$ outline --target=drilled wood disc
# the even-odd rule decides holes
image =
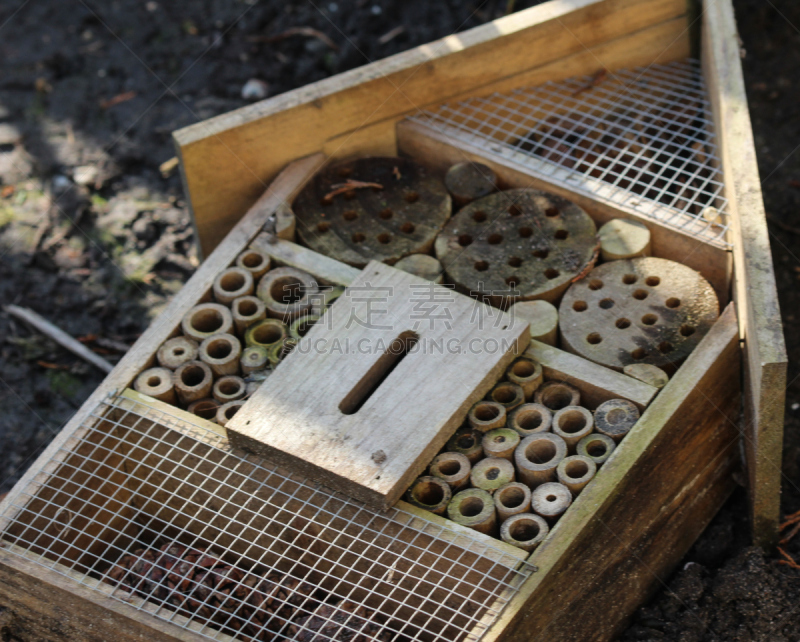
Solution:
[[[357,267],[363,267],[370,259],[392,264],[405,256],[416,253],[429,253],[436,237],[450,216],[451,200],[442,182],[417,163],[409,159],[373,157],[350,160],[334,165],[319,173],[297,198],[293,206],[297,221],[297,233],[304,244],[316,251]],[[358,187],[331,194],[346,187],[348,181],[377,184],[382,187]]]
[[[435,247],[437,256],[450,278],[462,291],[481,294],[496,306],[520,300],[540,299],[551,301],[557,300],[592,257],[596,243],[594,222],[580,207],[563,198],[534,189],[514,189],[497,193],[470,203],[451,219],[437,239]]]
[[[559,311],[559,327],[564,348],[595,362],[619,370],[630,364],[647,363],[672,372],[685,359],[711,327],[719,313],[718,300],[710,284],[697,272],[679,263],[659,258],[648,257],[606,263],[592,270],[587,277],[572,285],[563,298]]]

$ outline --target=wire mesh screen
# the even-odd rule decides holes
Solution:
[[[415,115],[412,119],[451,137],[473,144],[489,155],[497,154],[533,175],[618,206],[631,209],[673,227],[683,229],[711,243],[727,247],[728,216],[710,111],[699,63],[695,59],[662,65],[575,78],[444,105]]]
[[[272,640],[280,639],[473,640],[481,636],[532,569],[523,557],[472,535],[449,528],[443,520],[429,520],[397,507],[383,514],[229,447],[226,438],[203,425],[188,423],[182,415],[155,409],[127,393],[102,402],[46,468],[53,473],[30,483],[0,516],[4,548],[150,613],[213,639]]]

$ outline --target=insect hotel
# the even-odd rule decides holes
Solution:
[[[552,0],[516,14],[174,133],[205,262],[0,505],[0,602],[4,627],[31,640],[610,640],[668,575],[731,493],[736,471],[745,466],[754,542],[767,547],[776,542],[786,360],[731,0]]]

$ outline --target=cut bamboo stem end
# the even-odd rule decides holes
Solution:
[[[195,360],[186,363],[180,366],[173,374],[173,379],[175,390],[180,401],[183,405],[187,405],[204,398],[210,397],[213,384],[213,377],[211,369],[208,365],[200,361]]]
[[[513,461],[514,452],[520,441],[520,436],[515,430],[508,428],[496,428],[484,434],[482,442],[483,451],[487,457],[495,457]]]
[[[524,358],[518,360],[513,363],[506,373],[506,377],[508,381],[521,387],[523,391],[525,400],[530,401],[543,382],[543,371],[541,365],[529,359]]]
[[[623,369],[623,373],[659,389],[663,388],[669,382],[669,377],[666,372],[656,366],[649,364],[639,363],[641,364],[632,364],[626,365]]]
[[[334,287],[326,287],[320,290],[313,298],[312,306],[311,310],[312,314],[322,317],[325,311],[330,306],[343,295],[345,289],[339,285]]]
[[[549,381],[544,383],[534,394],[534,401],[545,406],[554,412],[568,406],[580,406],[580,393],[577,389],[570,385],[565,383],[553,381]]]
[[[535,403],[524,404],[513,411],[509,418],[509,427],[514,430],[523,438],[533,434],[548,432],[550,430],[552,422],[552,413],[549,408],[541,404]]]
[[[182,319],[181,327],[184,335],[200,343],[208,337],[220,333],[230,333],[233,329],[233,322],[231,311],[226,307],[218,303],[203,303],[192,308]]]
[[[647,256],[651,255],[650,234],[649,229],[641,223],[625,219],[613,219],[602,226],[597,233],[600,241],[600,251],[603,261],[609,261]]]
[[[174,404],[176,398],[174,386],[172,379],[172,371],[163,367],[158,367],[145,370],[134,380],[134,389],[139,392],[150,396],[161,401]]]
[[[254,280],[258,280],[261,277],[269,270],[271,262],[270,257],[260,250],[254,249],[248,249],[241,253],[236,260],[236,266],[242,269],[249,271]]]
[[[181,336],[170,339],[161,345],[157,353],[157,360],[160,366],[171,370],[175,370],[183,364],[189,361],[196,360],[198,354],[199,346],[197,342],[185,336]]]
[[[565,441],[559,436],[552,433],[541,433],[528,436],[522,440],[516,450],[514,461],[521,481],[533,489],[539,485],[556,480],[556,469],[558,465],[567,455],[567,446]]]
[[[497,518],[492,495],[484,490],[474,488],[461,491],[453,497],[447,508],[447,515],[449,519],[461,525],[486,534],[494,536],[497,532]]]
[[[252,274],[248,270],[237,267],[232,267],[221,272],[214,281],[212,290],[215,300],[219,303],[226,305],[231,304],[235,299],[253,294],[254,288],[254,282]]]
[[[439,284],[443,283],[444,277],[444,269],[439,261],[434,257],[424,254],[413,254],[399,260],[394,267],[429,281]]]
[[[212,389],[212,397],[221,404],[243,398],[246,393],[246,383],[241,377],[235,376],[224,376],[216,381]]]
[[[529,552],[533,551],[547,536],[549,532],[549,527],[546,520],[540,516],[530,513],[523,513],[512,516],[502,524],[500,531],[501,539],[505,542]]]
[[[612,399],[601,404],[595,411],[594,419],[596,431],[611,438],[617,443],[622,440],[638,421],[640,415],[637,407],[629,401],[621,399]]]
[[[597,467],[594,461],[589,457],[578,455],[573,455],[562,460],[557,468],[557,477],[559,482],[568,488],[575,498],[594,477],[597,471]]]
[[[504,426],[506,422],[506,409],[502,404],[492,401],[480,401],[473,406],[468,414],[468,423],[474,429],[481,432],[486,432],[490,430]]]
[[[268,350],[274,345],[281,342],[288,337],[288,327],[283,323],[275,319],[263,319],[265,320],[259,321],[247,328],[244,337],[244,342],[247,347],[256,346],[260,346]]]
[[[567,406],[554,414],[552,424],[552,432],[562,438],[566,442],[569,453],[574,453],[578,442],[592,432],[594,425],[594,420],[590,411],[585,408],[578,406]]]
[[[216,423],[216,414],[220,405],[219,402],[211,398],[205,398],[191,403],[187,408],[187,412],[204,419]]]
[[[297,341],[290,338],[270,347],[268,351],[268,358],[271,368],[275,369],[289,354],[297,346]]]
[[[209,337],[202,342],[199,349],[199,357],[201,361],[209,365],[213,373],[218,376],[235,375],[239,373],[239,362],[241,354],[241,344],[237,338],[231,334],[216,334]]]
[[[216,423],[224,427],[235,415],[245,402],[244,400],[238,400],[234,401],[231,401],[220,406],[217,411],[216,418]]]
[[[483,164],[470,161],[464,161],[451,166],[446,172],[444,180],[445,186],[452,197],[454,203],[459,206],[463,206],[473,201],[493,193],[497,188],[497,177],[491,168]]]
[[[321,317],[318,315],[310,314],[300,317],[293,321],[289,327],[289,334],[292,339],[298,341],[306,335],[313,325],[317,323]]]
[[[437,477],[431,476],[424,476],[417,479],[408,490],[406,496],[407,500],[411,504],[439,515],[444,515],[452,498],[452,491],[449,485],[443,480]]]
[[[464,428],[458,429],[448,441],[446,447],[447,451],[464,455],[468,460],[473,465],[483,457],[482,440],[482,432],[472,428]]]
[[[266,309],[264,303],[257,297],[248,295],[235,299],[231,305],[232,316],[237,334],[243,337],[248,327],[266,318]]]
[[[509,312],[516,322],[528,322],[532,339],[545,343],[552,346],[556,346],[558,337],[558,309],[548,301],[536,300],[519,302],[509,308]]]
[[[491,391],[489,396],[491,400],[503,406],[508,413],[525,402],[525,395],[521,386],[510,382],[503,382],[496,385]]]
[[[572,501],[572,495],[569,489],[561,483],[553,482],[549,482],[539,486],[533,490],[532,495],[531,505],[534,512],[544,518],[552,525],[570,506]]]
[[[430,475],[446,482],[454,493],[463,489],[469,485],[470,481],[471,464],[469,460],[464,454],[453,452],[445,452],[434,458],[429,468]]]
[[[501,523],[514,515],[522,513],[526,513],[530,511],[531,491],[527,485],[519,482],[512,482],[497,489],[493,496],[498,517]]]
[[[308,273],[290,267],[281,267],[266,273],[261,279],[257,288],[257,295],[265,304],[268,316],[279,319],[287,323],[296,318],[310,312],[314,299],[317,295],[319,290],[317,283]]]
[[[481,460],[473,466],[470,475],[470,481],[473,487],[492,493],[497,489],[516,480],[514,465],[508,460],[495,457],[488,457]]]
[[[599,468],[612,454],[616,447],[616,442],[608,436],[598,433],[594,433],[580,440],[576,448],[576,454],[590,458]]]
[[[268,350],[263,346],[248,346],[242,353],[240,360],[240,366],[241,372],[245,375],[264,369],[268,366]]]

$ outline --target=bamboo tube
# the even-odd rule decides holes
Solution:
[[[209,337],[202,342],[199,349],[199,359],[208,364],[215,375],[220,376],[239,374],[239,361],[241,354],[241,345],[238,339],[231,334],[216,334]]]
[[[312,326],[318,322],[321,317],[314,314],[308,314],[294,320],[289,327],[289,334],[292,339],[298,341],[308,333]]]
[[[268,350],[275,344],[281,342],[288,337],[288,329],[285,324],[275,319],[264,319],[248,327],[245,332],[244,341],[246,346],[261,346]]]
[[[449,519],[461,525],[489,535],[495,535],[497,531],[497,518],[492,495],[486,491],[480,489],[472,488],[460,492],[454,495],[447,508],[447,515]]]
[[[611,438],[618,444],[638,421],[640,414],[637,407],[629,401],[621,399],[612,399],[601,404],[595,411],[594,421],[597,432]]]
[[[240,367],[242,374],[246,375],[256,371],[265,369],[268,365],[268,350],[262,346],[248,346],[242,353],[240,359]]]
[[[557,477],[559,482],[567,487],[575,498],[582,490],[595,476],[597,469],[596,465],[591,458],[579,455],[573,455],[562,460],[557,467]]]
[[[552,413],[548,408],[540,404],[534,403],[523,404],[513,411],[508,421],[509,427],[514,430],[523,438],[533,434],[548,432],[552,424]]]
[[[478,488],[493,493],[496,489],[509,483],[515,481],[515,470],[513,464],[508,460],[495,457],[489,457],[481,460],[473,466],[470,475],[470,481],[473,487]]]
[[[257,322],[266,319],[266,309],[263,301],[254,296],[247,295],[236,299],[231,303],[231,310],[236,332],[239,336],[243,337],[247,328]]]
[[[511,482],[495,490],[493,497],[498,516],[501,523],[516,514],[529,512],[531,499],[531,491],[526,484],[518,482]]]
[[[470,482],[470,478],[471,464],[469,460],[464,454],[453,452],[445,452],[436,456],[429,467],[429,472],[431,476],[438,478],[446,482],[454,493],[468,486]]]
[[[265,304],[268,316],[279,319],[287,323],[296,318],[310,312],[314,298],[319,290],[317,283],[312,276],[298,269],[286,267],[280,267],[264,274],[257,287],[257,295]]]
[[[186,363],[180,366],[172,375],[174,385],[178,398],[182,404],[187,405],[195,401],[206,398],[210,396],[213,383],[213,377],[212,372],[209,366],[201,361],[194,360]]]
[[[243,398],[246,393],[246,383],[241,377],[229,375],[222,377],[215,382],[212,391],[212,397],[221,404]]]
[[[496,457],[512,461],[515,450],[520,441],[520,435],[515,431],[509,428],[497,428],[484,434],[482,442],[483,451],[487,457]]]
[[[202,342],[206,338],[214,334],[231,332],[233,328],[233,322],[231,311],[226,307],[218,303],[203,303],[192,308],[182,319],[182,330],[184,335],[198,342]]]
[[[257,249],[247,249],[240,254],[236,260],[236,266],[242,269],[249,271],[254,280],[258,280],[269,270],[271,261],[269,256]]]
[[[516,450],[514,460],[521,481],[533,489],[539,485],[556,479],[556,469],[561,460],[567,455],[567,445],[560,436],[550,433],[542,433],[529,436],[522,440]]]
[[[517,359],[506,372],[506,378],[512,383],[521,387],[523,391],[525,400],[529,402],[543,382],[543,373],[541,365],[529,359]]]
[[[525,402],[525,395],[522,387],[514,383],[508,382],[501,382],[492,389],[489,396],[491,400],[502,405],[508,413]]]
[[[168,340],[162,344],[157,353],[157,359],[160,366],[172,370],[176,370],[182,364],[196,359],[197,357],[199,346],[197,342],[185,336],[179,336]]]
[[[518,547],[528,552],[533,551],[547,536],[549,532],[549,527],[546,520],[540,516],[530,513],[522,513],[513,516],[506,520],[502,525],[500,531],[501,538],[504,542]]]
[[[224,427],[227,423],[232,418],[245,402],[244,400],[236,400],[225,403],[218,408],[216,416],[216,422],[220,425]]]
[[[577,389],[570,385],[565,383],[554,381],[548,381],[540,386],[534,395],[534,401],[545,406],[554,412],[568,406],[580,406],[580,393]]]
[[[406,498],[411,504],[439,515],[444,515],[452,498],[452,492],[450,486],[443,480],[437,477],[431,476],[424,476],[417,479],[408,490],[406,494]]]
[[[280,343],[274,344],[268,349],[268,358],[271,368],[275,369],[283,359],[285,359],[288,355],[297,345],[297,340],[291,339],[286,339]]]
[[[231,304],[235,299],[253,294],[254,288],[254,282],[252,274],[248,270],[237,267],[231,267],[221,272],[214,281],[212,289],[215,300],[219,303],[227,305]]]
[[[608,459],[615,448],[616,444],[613,439],[605,435],[597,433],[593,433],[580,440],[576,448],[576,454],[590,458],[599,468]]]
[[[591,412],[585,408],[578,406],[567,406],[554,414],[552,424],[552,432],[562,438],[566,442],[569,453],[574,453],[578,442],[591,433],[594,426],[594,421]]]
[[[474,429],[465,427],[457,430],[447,443],[446,448],[448,451],[466,456],[470,463],[474,464],[483,457],[482,440],[482,433]]]
[[[502,404],[492,401],[480,401],[471,408],[468,414],[468,423],[474,429],[480,432],[486,432],[490,430],[504,426],[506,421],[506,409]]]
[[[134,389],[139,392],[150,396],[154,398],[167,403],[174,404],[176,398],[174,386],[172,379],[172,370],[162,367],[148,369],[142,372],[134,381]]]
[[[344,288],[340,286],[322,288],[313,298],[311,313],[321,317],[327,308],[331,306],[337,299],[341,297],[344,292]]]
[[[531,505],[534,512],[544,518],[552,525],[569,507],[572,501],[572,495],[569,489],[561,483],[553,482],[549,482],[539,486],[533,490],[532,495]]]
[[[187,408],[188,412],[206,420],[216,423],[216,414],[220,404],[215,400],[211,398],[205,398],[191,403]]]

